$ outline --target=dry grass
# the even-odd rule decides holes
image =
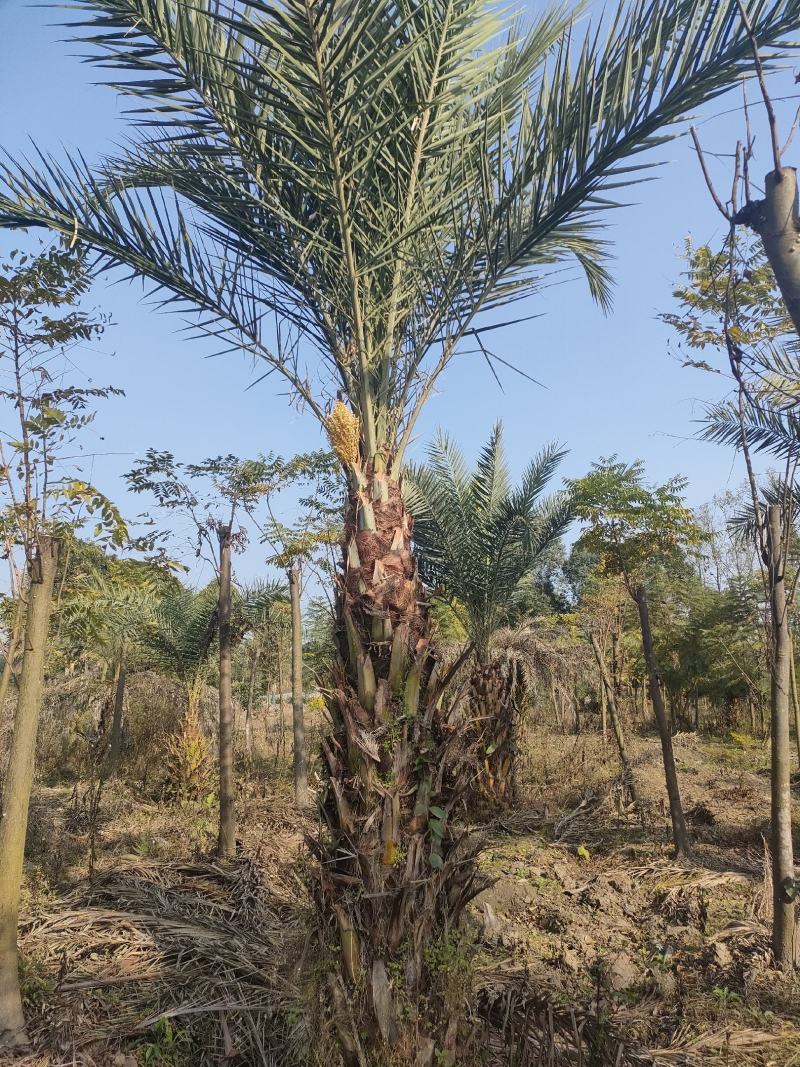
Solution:
[[[487,827],[483,871],[494,883],[471,909],[478,940],[470,997],[471,1045],[458,1067],[597,1067],[648,1064],[681,1067],[800,1067],[800,985],[770,969],[768,955],[769,873],[763,863],[763,815],[768,809],[768,778],[694,739],[685,738],[676,752],[687,807],[703,803],[713,818],[693,826],[697,863],[678,866],[670,857],[656,740],[632,738],[631,746],[648,813],[645,827],[618,803],[616,760],[611,747],[589,733],[578,738],[538,733],[530,739],[522,785],[526,803]],[[313,814],[295,811],[283,748],[270,734],[270,744],[239,779],[240,859],[223,867],[209,858],[215,825],[213,806],[164,807],[119,782],[104,796],[95,876],[87,880],[87,837],[78,790],[40,786],[33,807],[23,940],[23,980],[36,1051],[19,1066],[204,1067],[211,1064],[337,1067],[317,993],[319,977],[335,960],[316,926],[308,892],[309,868],[302,835],[315,827]],[[630,973],[619,978],[620,957]]]
[[[162,1019],[175,1022],[175,1057],[197,1064],[216,1064],[234,1054],[246,1063],[291,1065],[291,1049],[304,1042],[287,1021],[296,1015],[295,1028],[304,1025],[297,1011],[300,994],[288,960],[294,959],[306,935],[303,911],[270,899],[264,872],[246,858],[231,864],[134,862],[104,874],[58,901],[48,913],[27,921],[22,927],[22,951],[47,974],[57,976],[31,1028],[40,1046],[48,1045],[85,1064],[102,1063],[111,1048],[130,1050],[133,1055],[154,1043],[149,1037]]]

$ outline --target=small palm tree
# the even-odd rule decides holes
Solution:
[[[108,744],[108,771],[117,770],[122,752],[123,728],[123,711],[127,670],[131,655],[135,652],[143,630],[152,624],[168,579],[156,569],[129,562],[108,561],[104,571],[95,568],[82,575],[69,590],[61,606],[59,628],[61,640],[70,647],[79,649],[84,660],[87,654],[95,659],[112,678],[112,693],[108,701],[113,711]]]
[[[643,176],[637,153],[662,141],[666,129],[752,69],[752,38],[740,14],[743,9],[760,44],[767,47],[797,29],[800,0],[727,0],[619,0],[604,26],[577,25],[584,8],[548,7],[525,28],[486,0],[231,0],[79,0],[76,29],[140,115],[130,146],[92,169],[77,154],[63,162],[44,155],[0,165],[0,226],[46,226],[97,252],[99,265],[147,277],[165,290],[165,302],[183,301],[200,312],[199,329],[263,359],[326,428],[348,479],[342,580],[339,584],[340,675],[331,707],[335,736],[327,747],[321,899],[341,934],[343,970],[330,986],[336,1027],[348,1065],[376,1056],[404,1061],[421,1042],[428,1060],[453,1055],[454,1038],[444,1022],[458,1009],[430,1000],[423,948],[439,926],[454,923],[478,884],[447,823],[451,804],[442,770],[449,752],[425,601],[417,574],[398,478],[418,417],[442,373],[470,347],[485,347],[483,331],[505,322],[510,304],[540,291],[542,273],[567,258],[584,268],[593,296],[607,304],[610,280],[599,230],[610,190]],[[425,1017],[400,1012],[387,977],[389,964],[409,977]],[[348,984],[363,989],[366,975],[374,994],[349,1006]],[[375,766],[393,769],[389,788]]]
[[[265,642],[269,640],[273,630],[275,605],[289,605],[289,593],[285,583],[272,580],[259,579],[251,583],[241,584],[234,589],[233,608],[233,627],[237,642],[249,634],[249,665],[245,711],[245,740],[248,757],[253,758],[253,711],[258,673],[262,663]]]
[[[549,444],[530,462],[517,489],[513,487],[503,445],[502,425],[498,422],[481,454],[474,472],[468,472],[462,452],[443,432],[429,449],[426,465],[406,468],[405,499],[414,517],[413,541],[418,552],[420,573],[427,586],[449,601],[465,627],[480,662],[486,663],[492,635],[507,622],[516,592],[549,547],[564,533],[573,517],[571,497],[565,492],[542,496],[566,452]]]
[[[198,593],[183,586],[162,600],[141,633],[142,644],[149,653],[154,666],[161,672],[178,680],[185,690],[186,706],[179,729],[169,743],[168,773],[173,791],[179,796],[198,799],[207,786],[210,772],[210,756],[208,742],[201,725],[199,709],[217,629],[217,610],[218,590],[215,582]]]
[[[426,585],[451,605],[465,629],[478,662],[470,677],[465,740],[477,761],[476,781],[482,793],[493,801],[505,802],[512,798],[515,724],[523,675],[517,668],[515,658],[497,655],[491,640],[508,620],[520,585],[551,545],[564,533],[572,518],[572,502],[568,493],[542,496],[565,453],[553,445],[548,446],[529,464],[518,487],[513,489],[503,447],[502,428],[498,422],[481,454],[474,473],[468,471],[461,450],[443,433],[428,450],[427,464],[407,469],[405,488],[406,502],[414,516],[414,542],[417,549],[421,576]]]

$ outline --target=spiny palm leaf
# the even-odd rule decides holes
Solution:
[[[162,599],[154,613],[151,622],[142,630],[142,643],[150,653],[158,669],[181,680],[185,684],[190,684],[207,665],[217,628],[217,583],[213,583],[199,592],[183,587]]]
[[[165,576],[153,570],[122,564],[114,565],[108,574],[95,569],[83,575],[72,585],[60,608],[59,635],[62,640],[107,662],[119,655],[122,647],[138,641],[142,628],[152,622],[153,616],[165,591]]]
[[[335,390],[343,391],[360,420],[364,459],[384,449],[398,469],[415,421],[437,378],[469,335],[483,347],[475,317],[536,291],[542,269],[575,256],[599,301],[608,302],[609,284],[600,227],[614,190],[643,177],[637,154],[664,139],[663,130],[746,74],[752,64],[751,45],[735,0],[622,0],[606,22],[579,35],[569,9],[553,6],[524,31],[485,0],[242,0],[227,7],[214,0],[77,0],[73,30],[133,105],[134,140],[122,155],[91,168],[78,153],[60,162],[42,153],[0,165],[0,220],[5,226],[48,226],[95,249],[104,268],[124,267],[200,310],[199,329],[218,337],[223,348],[246,347],[284,375],[321,420]],[[799,0],[753,0],[745,5],[759,43],[769,46],[797,29]],[[316,348],[325,370],[300,358],[302,338]],[[274,342],[273,313],[282,324]]]
[[[405,492],[407,504],[415,517],[414,540],[419,553],[422,579],[461,611],[470,637],[481,655],[487,650],[489,638],[505,616],[515,590],[549,545],[561,535],[572,520],[572,501],[564,492],[542,499],[542,494],[565,452],[550,444],[530,464],[518,489],[512,490],[502,444],[502,428],[497,424],[481,454],[475,472],[469,477],[461,452],[446,435],[440,434],[429,450],[427,465],[406,470]]]
[[[777,408],[768,403],[762,403],[752,397],[746,402],[745,429],[748,445],[756,451],[766,452],[783,458],[800,455],[800,411],[787,408]],[[738,448],[742,446],[742,434],[738,406],[735,401],[725,401],[709,407],[704,418],[705,428],[700,432],[703,439]]]

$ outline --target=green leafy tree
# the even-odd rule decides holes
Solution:
[[[141,630],[141,639],[145,652],[145,661],[165,676],[174,678],[184,689],[186,705],[179,730],[169,742],[166,762],[169,784],[176,797],[198,800],[208,793],[210,769],[209,746],[200,721],[200,703],[207,680],[218,624],[218,591],[215,583],[198,592],[181,586],[158,603],[152,617]]]
[[[234,547],[243,548],[247,541],[247,528],[236,520],[242,515],[253,519],[256,506],[287,481],[291,468],[274,456],[243,460],[230,454],[207,459],[199,464],[182,464],[170,453],[151,449],[126,477],[134,492],[146,492],[154,496],[160,510],[181,512],[191,519],[195,530],[197,556],[206,555],[217,573],[218,589],[217,619],[219,643],[219,792],[220,806],[218,852],[221,858],[231,858],[235,854],[236,836],[234,762],[234,717],[232,679],[232,661],[236,639],[232,623],[233,599],[232,555]]]
[[[675,848],[677,855],[688,855],[689,843],[681,802],[670,729],[664,705],[651,628],[648,594],[654,567],[682,564],[686,553],[693,550],[703,539],[703,532],[682,499],[686,479],[674,478],[660,487],[645,484],[643,464],[639,461],[627,466],[613,457],[595,464],[588,475],[573,483],[576,496],[576,512],[586,525],[580,539],[584,547],[597,557],[605,573],[620,575],[638,608],[643,654],[647,668],[651,699],[660,735]]]
[[[336,574],[336,556],[342,537],[343,486],[339,464],[332,452],[319,451],[295,456],[283,465],[282,478],[285,485],[299,482],[311,485],[311,493],[300,500],[302,512],[297,522],[291,527],[276,519],[271,509],[269,522],[261,528],[262,538],[274,551],[267,561],[287,573],[291,614],[291,669],[294,785],[296,802],[301,805],[308,801],[308,759],[305,735],[303,680],[304,672],[302,602],[304,579],[309,571],[331,578]]]
[[[688,291],[681,297],[685,308],[699,291],[704,293],[703,312],[718,321],[715,344],[725,349],[736,386],[735,396],[711,408],[707,415],[705,437],[741,448],[748,476],[752,508],[751,529],[762,569],[766,597],[770,605],[771,731],[771,846],[773,869],[773,953],[782,967],[791,968],[796,964],[794,859],[791,826],[790,692],[795,692],[790,615],[792,597],[787,578],[794,523],[795,474],[800,454],[800,424],[795,413],[800,382],[796,357],[797,326],[800,322],[796,257],[797,191],[795,170],[781,166],[779,149],[774,141],[775,170],[767,175],[765,200],[731,216],[729,235],[724,249],[722,281],[710,287],[705,280],[716,271],[705,264],[690,274]],[[754,471],[752,451],[766,451],[784,460],[784,472],[771,489],[772,500],[765,500]],[[761,261],[753,269],[746,245],[739,238],[736,222],[748,222],[759,235],[775,276],[771,279]],[[796,329],[790,345],[782,347],[777,341],[789,332],[790,320]],[[780,305],[779,287],[787,306]]]
[[[48,226],[96,249],[103,264],[143,275],[200,311],[200,330],[261,357],[328,429],[349,481],[339,622],[347,637],[342,699],[332,703],[335,734],[324,806],[328,838],[320,847],[326,904],[342,939],[342,974],[330,985],[334,1020],[347,1064],[363,1062],[376,1049],[412,1047],[387,978],[390,962],[404,969],[421,998],[428,982],[422,950],[439,922],[454,923],[478,884],[450,832],[445,717],[430,652],[430,628],[397,479],[420,412],[445,368],[476,342],[497,363],[484,340],[512,302],[539,291],[542,272],[566,258],[581,264],[596,299],[609,302],[609,276],[598,228],[612,188],[643,176],[636,154],[662,140],[666,128],[746,74],[754,59],[737,0],[620,0],[604,26],[578,29],[566,7],[547,8],[527,29],[482,0],[442,0],[414,5],[386,0],[290,0],[278,6],[246,1],[226,10],[209,0],[83,0],[77,30],[99,63],[116,69],[114,86],[147,112],[130,148],[90,169],[80,158],[8,161],[0,170],[0,221],[9,226]],[[758,41],[769,47],[797,28],[798,0],[746,3]],[[458,1008],[430,1002],[430,1012],[413,1026],[424,1055],[455,1057],[456,1029],[443,1024]],[[376,994],[363,1000],[354,1026],[346,989],[367,974]],[[375,762],[397,768],[389,797],[373,770]],[[433,806],[428,799],[436,782],[444,783]],[[445,857],[431,876],[430,856]]]
[[[242,694],[242,702],[245,707],[245,741],[248,757],[253,758],[253,713],[259,678],[262,674],[266,648],[270,642],[277,643],[276,628],[276,609],[289,605],[288,590],[284,583],[262,579],[256,581],[238,586],[234,589],[233,608],[234,626],[240,637],[248,636],[246,651],[248,665],[246,689]]]
[[[85,663],[93,660],[111,680],[111,721],[104,740],[108,747],[105,771],[112,774],[118,769],[122,754],[123,736],[123,716],[126,680],[131,661],[135,663],[140,652],[141,632],[150,623],[162,597],[175,590],[176,581],[171,575],[149,563],[109,558],[104,560],[102,568],[95,565],[78,567],[61,594],[57,643],[68,660],[79,658]]]
[[[0,520],[0,536],[10,569],[10,590],[13,600],[3,674],[0,680],[0,708],[4,702],[18,650],[23,647],[11,744],[4,773],[0,835],[0,1047],[27,1043],[18,978],[16,937],[20,886],[54,587],[63,533],[94,521],[96,539],[117,547],[127,539],[127,528],[118,510],[98,489],[84,480],[72,450],[82,448],[81,436],[94,417],[93,402],[119,393],[113,388],[90,387],[78,379],[71,350],[102,335],[106,320],[81,308],[92,279],[84,258],[56,248],[31,256],[13,252],[0,267],[0,409],[4,418],[0,441],[0,482],[5,490]]]

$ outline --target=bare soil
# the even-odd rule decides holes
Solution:
[[[675,754],[694,845],[693,863],[679,866],[671,860],[666,802],[656,738],[631,739],[634,768],[646,809],[644,823],[621,804],[613,746],[594,734],[531,733],[524,742],[518,807],[489,826],[481,869],[493,883],[471,905],[468,929],[440,966],[469,970],[468,997],[474,1032],[468,1063],[516,1066],[541,1063],[601,1066],[606,1063],[800,1066],[800,983],[769,966],[769,871],[763,856],[769,811],[768,749],[737,735],[723,742],[678,734]],[[94,831],[86,786],[39,785],[31,813],[22,936],[23,982],[35,1052],[4,1063],[114,1067],[220,1064],[333,1065],[315,979],[332,963],[335,946],[318,925],[308,892],[312,877],[303,835],[316,829],[314,812],[297,813],[291,801],[288,763],[269,755],[243,774],[239,805],[240,859],[224,867],[214,861],[215,806],[169,807],[147,801],[119,782],[105,785]],[[90,876],[90,844],[94,833],[96,859]]]

